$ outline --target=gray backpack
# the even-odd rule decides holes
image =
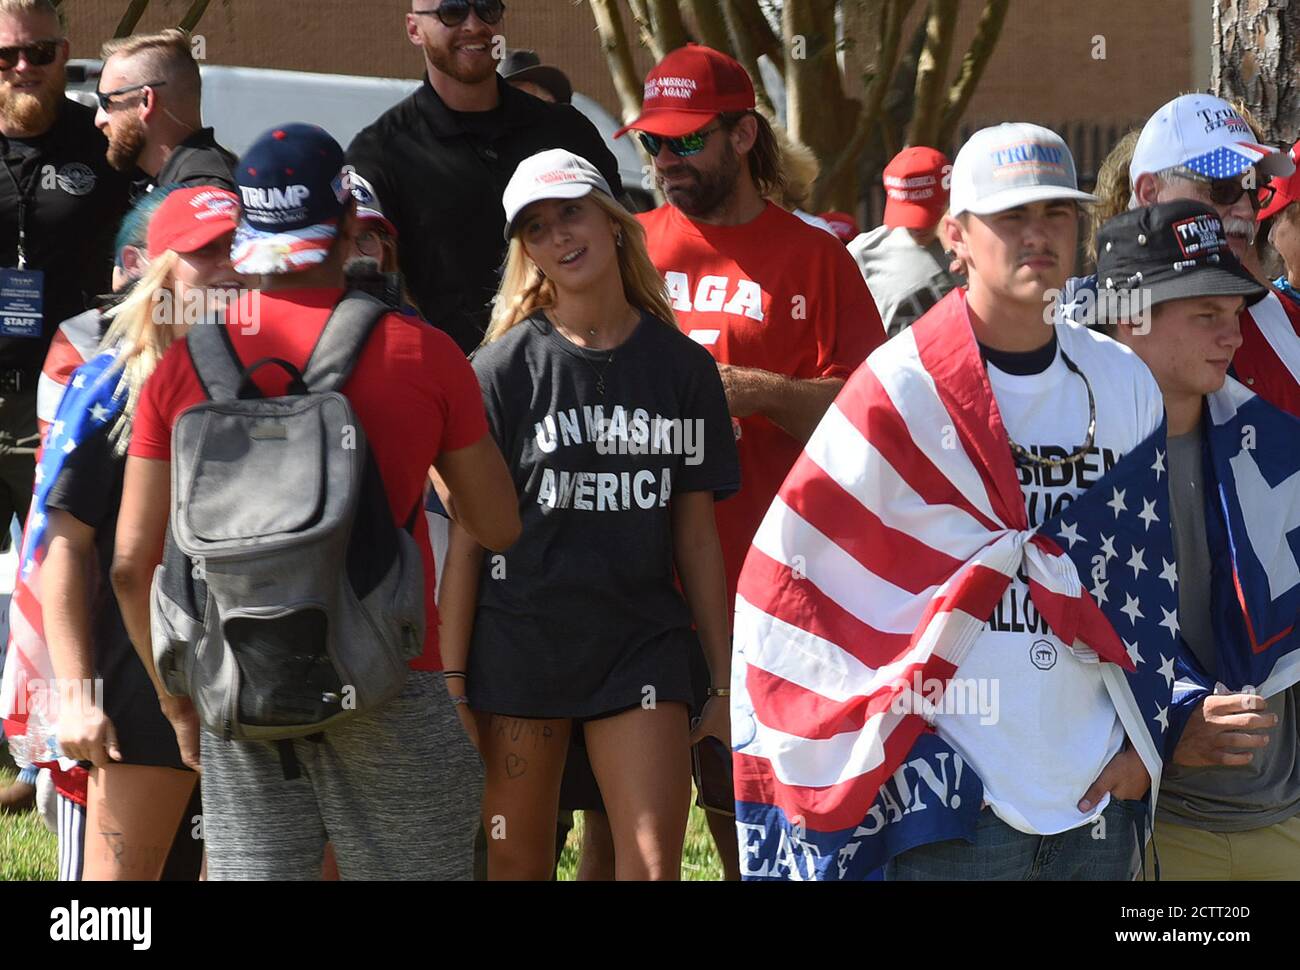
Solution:
[[[225,325],[195,325],[186,337],[191,361],[209,399],[182,412],[172,432],[172,505],[163,561],[155,573],[151,594],[152,641],[158,670],[168,692],[191,697],[204,728],[226,739],[270,741],[312,735],[385,703],[402,691],[409,661],[422,653],[425,626],[422,562],[410,532],[419,503],[404,528],[395,526],[384,487],[363,430],[341,388],[375,325],[392,308],[371,296],[353,290],[334,309],[302,373],[282,358],[264,358],[245,368],[236,356]],[[251,375],[265,364],[276,364],[292,376],[288,395],[263,399]]]

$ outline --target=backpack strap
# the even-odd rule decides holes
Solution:
[[[205,323],[190,328],[186,337],[186,343],[192,364],[199,381],[211,401],[230,401],[238,398],[244,369],[235,352],[224,324],[211,324]]]
[[[374,328],[385,315],[395,311],[391,305],[368,293],[358,290],[350,290],[336,305],[320,335],[303,372],[303,379],[312,392],[321,393],[339,390],[346,381]]]

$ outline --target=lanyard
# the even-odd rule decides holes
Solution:
[[[27,207],[38,180],[39,166],[29,181],[26,190],[23,189],[6,159],[3,166],[13,186],[17,199],[17,214],[18,230],[17,253],[17,269],[26,270],[26,255],[25,251],[26,237],[26,223]]]

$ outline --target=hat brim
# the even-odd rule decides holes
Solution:
[[[559,103],[572,103],[573,87],[567,76],[560,69],[546,65],[537,65],[501,76],[508,82],[529,82],[537,84],[551,93]]]
[[[632,122],[616,131],[613,137],[617,138],[632,130],[642,131],[652,135],[668,138],[681,137],[700,130],[705,127],[718,117],[718,111],[693,111],[685,109],[651,109],[644,112]]]
[[[889,199],[886,203],[882,223],[891,228],[927,229],[938,224],[946,209],[946,204],[928,207],[920,203]]]
[[[379,224],[383,230],[395,239],[398,238],[398,231],[391,221],[379,210],[359,204],[356,209],[355,216],[359,222],[374,222]]]
[[[1297,199],[1280,189],[1278,189],[1267,206],[1261,209],[1257,214],[1256,221],[1261,222],[1279,213]]]
[[[238,273],[248,275],[280,275],[306,270],[324,262],[338,235],[338,220],[332,220],[297,230],[274,232],[258,230],[244,221],[237,227],[232,248],[233,269]]]
[[[974,204],[960,210],[954,209],[952,213],[955,217],[965,211],[977,215],[988,215],[1036,202],[1066,200],[1087,203],[1097,203],[1099,200],[1097,196],[1077,190],[1059,186],[1043,185],[1034,185],[1008,188],[980,200]]]
[[[189,254],[197,251],[236,229],[237,224],[233,217],[228,220],[216,220],[196,225],[168,242],[164,248],[180,254]],[[150,253],[151,258],[156,257],[159,253]]]
[[[1131,289],[1127,292],[1149,294],[1149,305],[1153,307],[1171,301],[1202,297],[1243,296],[1247,307],[1259,302],[1268,294],[1268,288],[1253,278],[1244,268],[1228,269],[1213,264],[1198,264],[1183,271],[1170,274]],[[1109,317],[1110,301],[1105,298],[1106,289],[1099,286],[1095,312],[1097,322],[1116,322]]]
[[[528,208],[536,202],[559,199],[569,200],[585,197],[594,191],[598,191],[596,187],[584,182],[561,182],[536,193],[523,202],[508,219],[504,235],[506,242],[510,240],[519,221]]]

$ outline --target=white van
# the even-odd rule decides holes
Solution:
[[[345,148],[362,129],[419,87],[420,81],[224,66],[202,66],[204,123],[214,128],[218,142],[239,156],[267,129],[289,122],[314,123],[325,129]],[[575,91],[572,104],[594,124],[617,159],[623,185],[638,209],[651,208],[655,203],[644,185],[643,162],[631,138],[612,139],[620,124],[595,101]],[[97,81],[102,65],[99,60],[71,60],[68,69],[68,96],[94,107]]]

